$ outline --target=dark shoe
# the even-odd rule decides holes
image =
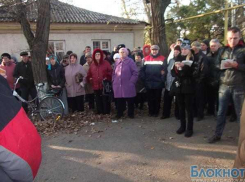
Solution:
[[[153,117],[153,114],[148,114],[149,117]]]
[[[134,116],[127,116],[131,119],[134,119]]]
[[[185,137],[191,137],[193,134],[193,130],[187,130],[185,133]]]
[[[229,122],[234,122],[238,119],[234,116],[231,116],[229,120]]]
[[[198,122],[203,120],[205,118],[202,117],[198,117],[196,121]]]
[[[115,120],[117,120],[121,118],[120,116],[116,115],[110,119]]]
[[[181,127],[175,132],[178,134],[183,134],[185,132],[185,128]]]
[[[158,114],[154,114],[153,117],[158,117]]]
[[[160,119],[165,119],[170,117],[166,116],[163,115],[163,117],[162,115]]]
[[[212,136],[212,137],[208,139],[208,143],[216,143],[216,142],[221,140],[221,137],[220,137],[216,135]]]

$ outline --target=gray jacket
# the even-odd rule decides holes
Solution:
[[[173,68],[175,61],[173,57],[171,60],[170,58],[167,68],[167,77],[166,84],[165,88],[169,91],[170,91],[171,86],[175,78],[172,76],[171,72],[172,66]]]

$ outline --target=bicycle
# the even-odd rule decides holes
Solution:
[[[16,88],[17,85],[20,79],[24,79],[24,78],[20,76],[16,81],[14,85],[13,96],[17,97],[20,101],[26,103],[31,110],[30,112],[31,116],[33,116],[37,114],[41,117],[41,119],[46,121],[50,120],[54,120],[57,121],[63,117],[65,108],[63,103],[60,99],[55,96],[55,92],[44,92],[42,88],[44,85],[44,83],[41,83],[37,84],[37,95],[35,98],[29,101],[28,101],[24,99],[17,93]],[[43,97],[39,97],[39,93],[41,92],[45,95]],[[39,100],[40,102],[41,103],[37,104]]]

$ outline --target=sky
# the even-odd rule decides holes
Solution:
[[[60,0],[66,2],[82,8],[100,13],[111,15],[115,16],[122,17],[122,11],[121,4],[121,0]],[[181,0],[181,3],[187,5],[185,4],[189,4],[189,1],[191,0]],[[132,2],[135,0],[131,0]]]

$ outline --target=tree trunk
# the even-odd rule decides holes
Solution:
[[[38,16],[36,28],[36,32],[35,37],[31,29],[30,23],[27,19],[26,14],[27,10],[26,9],[26,5],[21,1],[23,0],[16,0],[17,4],[17,20],[21,25],[23,32],[28,44],[30,49],[32,65],[33,73],[35,84],[42,83],[48,84],[47,83],[46,62],[46,54],[48,46],[49,35],[50,27],[50,0],[37,0],[37,2],[33,2],[33,3],[37,3],[38,7]]]
[[[171,0],[151,0],[152,18],[153,35],[152,40],[152,44],[155,44],[159,46],[160,48],[160,54],[167,56],[168,54],[168,48],[166,40],[165,25],[165,21],[164,14],[167,7],[170,4]]]
[[[33,41],[33,45],[29,45],[31,50],[32,63],[33,73],[34,79],[36,83],[41,83],[41,82],[45,83],[47,82],[46,63],[46,54],[48,46],[49,35],[50,27],[50,0],[40,0],[36,3],[38,3],[38,17],[36,31],[36,35]]]

